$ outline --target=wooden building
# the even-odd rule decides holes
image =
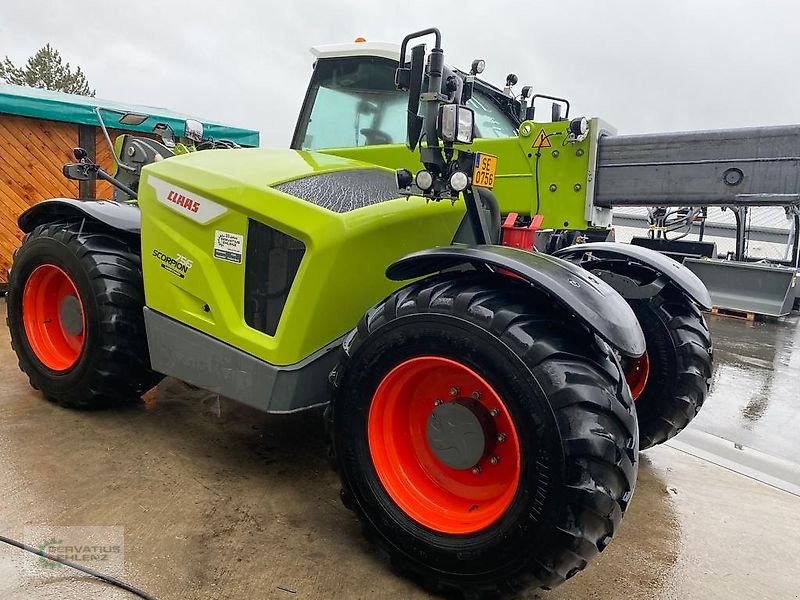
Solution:
[[[154,107],[129,105],[121,103],[0,83],[0,287],[5,288],[14,250],[19,246],[21,234],[17,226],[17,217],[30,206],[45,199],[56,197],[111,198],[111,186],[105,182],[77,182],[66,179],[62,173],[62,165],[74,161],[73,148],[81,146],[108,170],[113,172],[113,157],[99,125],[95,109],[100,106],[103,119],[113,139],[122,132],[151,133],[156,123],[168,123],[179,135],[183,130],[184,121],[191,117]],[[256,131],[226,126],[202,120],[206,137],[232,140],[244,146],[259,146],[259,135]],[[131,126],[119,123],[120,115],[127,112],[149,115],[141,125]]]

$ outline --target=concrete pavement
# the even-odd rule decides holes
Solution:
[[[337,476],[329,470],[319,413],[279,417],[265,415],[167,379],[138,405],[105,411],[79,412],[62,409],[42,399],[18,369],[3,326],[0,339],[0,534],[22,539],[33,526],[98,526],[123,528],[125,579],[162,599],[427,598],[427,594],[390,571],[362,538],[355,518],[339,504]],[[690,455],[685,448],[662,446],[643,454],[636,494],[616,539],[590,567],[555,591],[530,590],[522,597],[553,600],[614,599],[798,599],[797,565],[800,554],[800,497]],[[43,575],[35,569],[37,558],[0,543],[0,597],[5,599],[86,598],[133,598],[125,592],[59,567]]]

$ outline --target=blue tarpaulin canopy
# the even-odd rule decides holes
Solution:
[[[0,114],[6,114],[94,126],[99,126],[95,108],[108,109],[102,112],[104,121],[107,127],[121,130],[151,133],[156,123],[167,123],[179,136],[183,131],[185,119],[194,119],[203,123],[205,138],[232,140],[240,145],[255,147],[259,146],[259,131],[233,127],[177,113],[166,109],[140,105],[128,104],[95,98],[15,85],[0,83]],[[120,114],[128,112],[147,115],[148,119],[138,125],[127,125],[119,122]]]

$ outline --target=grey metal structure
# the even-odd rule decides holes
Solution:
[[[784,316],[791,312],[797,288],[795,269],[781,266],[722,260],[713,260],[686,258],[683,264],[694,272],[706,285],[712,298],[713,305],[722,308],[777,317]]]
[[[602,137],[599,145],[594,203],[601,206],[617,207],[624,206],[695,207],[719,206],[730,208],[736,220],[736,260],[745,260],[746,222],[748,207],[765,206],[783,206],[794,218],[794,231],[800,230],[800,125],[734,129],[695,132]],[[800,245],[795,234],[791,261],[795,267],[800,266]]]
[[[800,125],[678,133],[614,136],[607,136],[600,139],[594,202],[598,205],[611,207],[628,206],[800,206]]]
[[[601,137],[599,144],[594,205],[610,207],[640,206],[659,207],[728,207],[736,220],[735,236],[736,242],[735,261],[686,259],[686,263],[708,287],[715,306],[775,316],[786,314],[790,311],[797,292],[795,284],[796,272],[800,264],[800,152],[800,125],[692,132]],[[749,207],[780,205],[793,220],[793,233],[785,237],[769,231],[771,241],[785,241],[792,244],[787,267],[747,262],[746,250],[748,236],[747,219]],[[705,225],[694,230],[700,234]]]
[[[767,226],[750,225],[747,228],[747,237],[752,241],[765,242],[782,245],[792,244],[793,239],[791,229]],[[624,212],[615,211],[613,218],[614,226],[648,229],[649,222],[647,214],[632,213],[629,209]],[[703,232],[705,236],[736,239],[737,235],[735,224],[707,220],[703,226]],[[691,225],[690,234],[695,235],[700,235],[701,231],[700,225],[696,223]]]

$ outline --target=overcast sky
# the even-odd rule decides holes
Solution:
[[[496,1],[492,0],[371,2],[364,0],[250,1],[190,0],[82,1],[5,0],[0,11],[0,54],[19,64],[45,43],[52,43],[67,60],[82,67],[100,98],[165,107],[208,119],[261,130],[262,146],[288,146],[313,63],[308,50],[311,45],[352,41],[358,35],[373,41],[399,42],[410,31],[434,25],[442,30],[447,63],[466,68],[476,56],[487,59],[485,78],[500,86],[511,71],[536,91],[570,98],[574,115],[600,116],[625,133],[800,123],[800,4],[787,0],[728,0]]]

